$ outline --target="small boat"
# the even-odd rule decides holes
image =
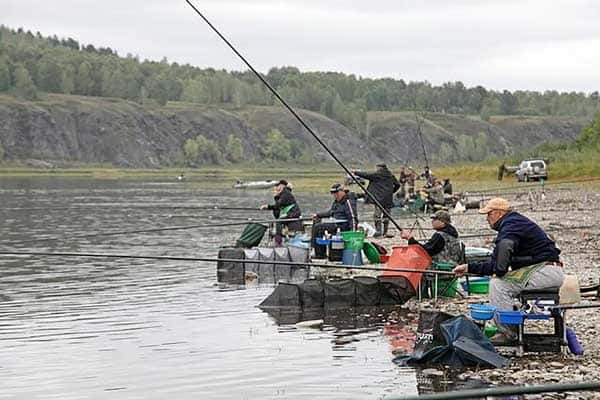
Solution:
[[[274,186],[274,185],[278,182],[273,180],[253,181],[246,182],[239,180],[233,185],[233,188],[238,189],[261,189],[270,188]]]

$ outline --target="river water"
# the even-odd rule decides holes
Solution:
[[[0,256],[0,399],[170,399],[371,399],[417,393],[416,371],[392,364],[394,346],[405,346],[403,322],[386,323],[386,310],[348,311],[325,315],[322,328],[308,328],[295,325],[294,317],[270,315],[255,307],[273,290],[272,286],[237,287],[217,284],[215,263],[146,260],[28,256]],[[271,217],[269,213],[169,208],[176,206],[214,206],[255,207],[272,200],[270,190],[202,189],[200,182],[176,182],[172,180],[99,180],[45,177],[41,178],[0,178],[0,249],[109,253],[195,257],[216,257],[218,246],[234,243],[243,227],[212,227],[227,217]],[[101,232],[144,229],[188,224],[205,224],[210,228],[81,238],[76,236]],[[327,195],[308,195],[298,192],[297,197],[306,214],[326,208],[332,199]],[[32,241],[39,238],[59,240]]]

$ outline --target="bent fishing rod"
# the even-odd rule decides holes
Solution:
[[[50,252],[34,251],[0,251],[0,256],[36,256],[59,257],[90,258],[110,258],[133,259],[141,259],[171,261],[198,262],[216,262],[250,264],[262,264],[292,266],[303,266],[334,269],[363,270],[368,271],[395,272],[402,272],[443,275],[450,275],[455,276],[454,272],[439,270],[426,270],[399,268],[382,268],[368,267],[340,264],[335,265],[323,263],[265,260],[254,260],[242,259],[199,257],[154,256],[143,256],[123,254],[97,253]],[[472,274],[463,274],[463,276],[477,276]]]
[[[184,0],[217,35],[252,72],[265,86],[312,136],[334,160],[353,180],[368,197],[382,212],[392,223],[398,230],[403,230],[400,226],[383,206],[366,188],[352,172],[333,152],[304,120],[282,97],[250,63],[233,45],[207,18],[190,0]]]
[[[196,229],[202,229],[218,227],[241,226],[250,224],[283,223],[288,222],[313,220],[309,217],[305,217],[301,218],[280,219],[264,220],[252,220],[250,219],[243,222],[235,222],[215,224],[208,225],[204,224],[187,225],[179,226],[173,226],[158,228],[131,230],[103,232],[79,235],[75,235],[68,238],[69,240],[73,239],[120,235],[127,234],[147,233],[156,232],[181,230]],[[64,237],[53,236],[53,237],[32,239],[15,242],[0,242],[0,245],[11,245],[11,246],[29,243],[63,240]],[[335,220],[341,222],[345,222],[345,220]]]

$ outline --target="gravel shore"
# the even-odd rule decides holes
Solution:
[[[543,199],[539,194],[525,194],[520,197],[508,196],[516,210],[540,224],[555,241],[562,251],[561,256],[566,273],[577,275],[581,287],[600,283],[600,225],[596,224],[600,213],[600,191],[574,189],[547,191]],[[545,353],[527,353],[522,357],[515,357],[512,351],[500,350],[502,354],[511,357],[511,365],[503,369],[487,370],[468,370],[455,374],[449,374],[457,381],[481,380],[494,384],[522,385],[600,381],[600,308],[567,311],[567,325],[574,329],[585,351],[584,355]],[[416,314],[423,308],[434,308],[451,313],[469,315],[468,305],[487,301],[487,295],[472,295],[466,298],[442,298],[436,302],[411,300],[402,307]],[[483,216],[478,215],[473,209],[466,213],[452,215],[452,223],[463,236],[479,233],[492,233]],[[529,396],[526,398],[600,399],[600,392],[589,393],[547,394],[540,396]],[[352,272],[342,269],[316,269],[315,273],[330,276],[376,275],[378,273]],[[462,239],[468,247],[488,247],[493,240],[493,235],[480,237],[466,237]],[[388,249],[400,243],[398,231],[394,231],[396,238],[377,241]],[[427,374],[448,376],[449,370],[444,368],[429,369]],[[596,298],[582,298],[581,304],[596,302]],[[430,228],[430,220],[426,219],[420,223],[423,228]],[[409,220],[397,220],[402,225],[409,225]],[[432,231],[424,231],[424,241]]]

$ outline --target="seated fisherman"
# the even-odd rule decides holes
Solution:
[[[426,243],[422,244],[412,237],[411,233],[407,230],[402,230],[401,235],[402,239],[407,239],[409,244],[417,244],[424,248],[431,257],[434,262],[442,262],[456,264],[464,263],[464,249],[462,244],[458,237],[458,232],[451,224],[451,218],[449,212],[442,210],[438,210],[431,218],[432,227],[436,231]]]
[[[275,228],[276,230],[275,237],[275,245],[280,246],[282,245],[283,237],[283,226],[287,227],[288,230],[297,231],[303,231],[303,222],[299,219],[301,216],[301,211],[293,195],[289,184],[284,178],[274,184],[274,203],[269,205],[262,205],[260,209],[268,209],[273,211],[273,215],[275,219],[298,219],[294,221],[276,222]]]
[[[425,188],[424,191],[428,194],[427,203],[432,210],[441,206],[445,206],[445,200],[444,196],[443,187],[441,181],[437,179],[434,179],[432,188]]]
[[[560,251],[555,244],[538,225],[526,217],[512,210],[509,202],[502,198],[492,198],[478,213],[486,215],[489,226],[498,232],[495,241],[495,246],[491,260],[460,265],[454,268],[453,272],[460,276],[466,273],[491,276],[496,275],[490,280],[489,293],[489,303],[499,310],[512,310],[513,300],[525,289],[535,289],[556,288],[562,285],[564,278],[562,264],[559,259]],[[516,339],[516,326],[501,325],[496,321],[501,333],[494,337],[498,342],[504,342]]]
[[[355,206],[347,194],[342,185],[337,183],[331,186],[330,192],[333,196],[334,200],[330,209],[323,212],[310,215],[315,221],[312,230],[312,245],[315,250],[315,258],[326,258],[326,246],[316,244],[316,239],[323,236],[326,230],[333,235],[336,233],[338,228],[342,231],[350,231],[355,229],[358,223],[358,219]],[[323,218],[330,217],[341,221],[337,222],[316,222]]]

